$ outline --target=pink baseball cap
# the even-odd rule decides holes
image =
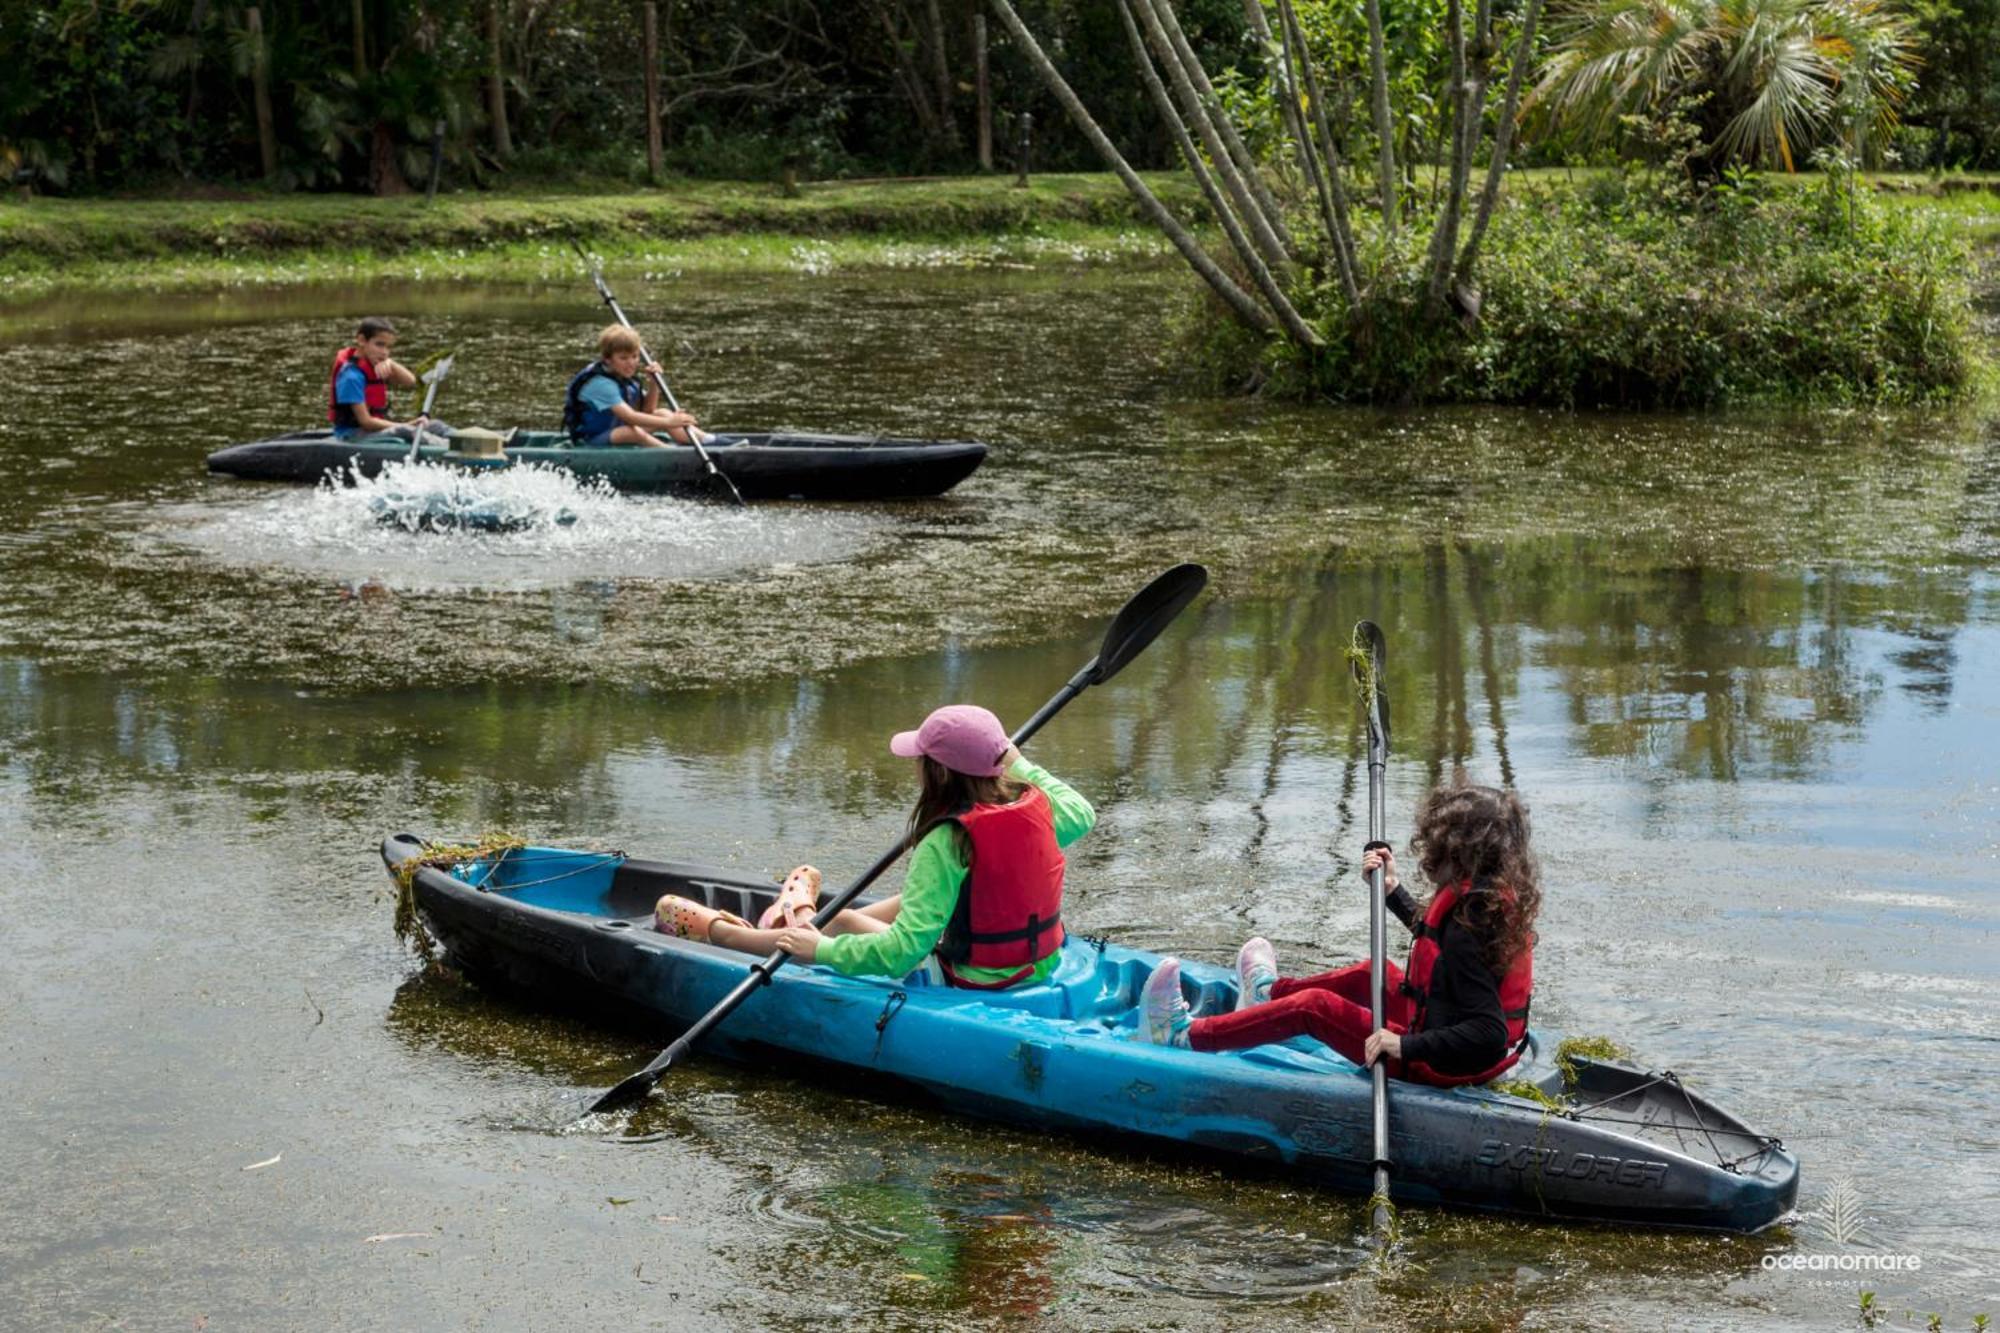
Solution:
[[[908,758],[926,755],[953,771],[970,776],[997,776],[1005,770],[1001,760],[1012,742],[996,715],[977,705],[955,704],[935,709],[916,730],[897,733],[890,740],[891,753]]]

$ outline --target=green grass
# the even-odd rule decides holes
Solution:
[[[703,182],[614,194],[452,195],[435,201],[327,196],[254,197],[224,200],[37,200],[0,205],[0,294],[34,297],[67,285],[170,286],[397,276],[530,277],[567,269],[570,238],[607,257],[681,270],[806,269],[856,264],[1065,261],[1159,253],[1165,245],[1110,175],[1046,175],[1022,190],[1000,177],[810,185],[792,198],[767,185]],[[1196,201],[1189,182],[1164,174],[1149,182],[1176,210],[1190,211]]]

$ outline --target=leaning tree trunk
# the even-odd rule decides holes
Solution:
[[[1171,130],[1183,156],[1240,261],[1247,267],[1257,288],[1292,340],[1306,346],[1321,346],[1322,340],[1299,314],[1251,240],[1247,237],[1182,121],[1162,83],[1132,15],[1131,4],[1145,4],[1145,0],[1118,0],[1118,10],[1128,35],[1138,69],[1159,114]]]
[[[1289,55],[1273,35],[1262,7],[1262,0],[1243,0],[1243,11],[1269,74],[1270,91],[1279,108],[1285,129],[1299,159],[1300,171],[1319,197],[1326,226],[1331,231],[1331,205],[1300,110],[1301,96],[1295,91],[1296,81],[1289,60]],[[1273,59],[1279,60],[1276,68],[1272,68]]]
[[[1299,66],[1323,153],[1323,173],[1333,212],[1329,225],[1329,238],[1334,247],[1342,275],[1343,289],[1351,309],[1359,305],[1359,264],[1343,177],[1343,165],[1326,116],[1326,104],[1291,0],[1277,0],[1286,41],[1285,50],[1288,70],[1293,62]]]
[[[937,0],[927,0],[926,8],[933,59],[933,77],[936,91],[937,107],[946,147],[957,149],[960,141],[956,121],[952,113],[952,83],[949,70],[949,58],[945,28]]]
[[[1161,20],[1160,11],[1166,8],[1165,0],[1133,0],[1154,50],[1167,71],[1191,127],[1207,149],[1214,166],[1266,263],[1280,276],[1289,277],[1293,262],[1288,248],[1230,154],[1215,120],[1227,117],[1212,117]]]
[[[1378,187],[1386,237],[1393,238],[1396,232],[1398,214],[1396,165],[1393,130],[1388,93],[1386,50],[1380,0],[1366,0],[1365,11],[1369,30],[1373,120],[1378,140]]]
[[[1472,229],[1455,267],[1454,284],[1466,291],[1460,302],[1469,315],[1477,313],[1477,298],[1473,278],[1480,245],[1496,202],[1510,147],[1524,78],[1531,59],[1536,28],[1544,0],[1527,0],[1521,37],[1515,47],[1486,177]]]
[[[1292,244],[1283,226],[1283,213],[1262,179],[1256,160],[1227,114],[1222,111],[1219,97],[1180,25],[1170,0],[1154,0],[1155,7],[1180,62],[1202,100],[1205,109],[1213,108],[1213,117],[1233,163],[1252,191],[1289,256]]]
[[[936,145],[944,140],[944,128],[924,86],[924,81],[916,65],[910,49],[902,40],[898,25],[888,7],[877,7],[876,12],[890,45],[895,62],[894,71],[898,83],[917,118],[927,144]]]
[[[1427,261],[1426,313],[1434,318],[1443,309],[1446,283],[1454,260],[1474,132],[1478,128],[1480,111],[1473,106],[1467,64],[1462,0],[1447,0],[1447,39],[1451,64],[1451,82],[1446,103],[1450,113],[1450,154],[1448,183],[1444,200],[1434,220]]]
[[[1164,206],[1111,143],[1007,0],[990,0],[995,11],[1019,45],[1040,79],[1147,214],[1242,323],[1261,333],[1276,333],[1275,320],[1253,297],[1217,266],[1191,233]]]

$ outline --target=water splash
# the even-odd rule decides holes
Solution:
[[[559,468],[525,464],[478,473],[429,462],[394,462],[374,477],[330,476],[314,490],[256,491],[247,503],[234,502],[244,491],[231,486],[226,505],[183,506],[159,512],[153,532],[227,563],[275,566],[398,590],[486,587],[523,588],[620,578],[703,579],[753,567],[767,569],[849,559],[887,532],[891,521],[876,511],[776,505],[737,510],[704,501],[621,494],[600,479],[581,481]]]

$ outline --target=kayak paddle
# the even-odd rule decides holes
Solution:
[[[1155,639],[1205,587],[1208,572],[1202,565],[1187,563],[1167,569],[1131,598],[1112,620],[1099,650],[1045,705],[1011,735],[1012,744],[1020,746],[1083,690],[1109,680]],[[750,975],[643,1068],[591,1103],[589,1113],[610,1110],[643,1098],[675,1063],[759,988],[766,985],[791,956],[778,949],[750,968]],[[823,929],[907,850],[901,839],[831,901],[821,906],[812,920],[815,929]]]
[[[407,461],[413,463],[417,461],[421,446],[429,428],[429,417],[441,384],[449,376],[456,355],[454,351],[441,356],[419,377],[427,386],[419,416],[424,417],[424,426],[413,431],[411,452]]]
[[[1383,843],[1386,826],[1385,803],[1385,768],[1390,739],[1388,707],[1381,690],[1387,645],[1381,629],[1371,621],[1361,620],[1354,628],[1349,660],[1356,681],[1360,685],[1368,720],[1369,844]],[[1378,1234],[1387,1234],[1390,1226],[1386,1059],[1378,1058],[1372,1064],[1373,1178],[1372,1220]],[[1370,994],[1371,1032],[1384,1029],[1383,981],[1385,970],[1386,938],[1383,870],[1379,867],[1370,874]]]
[[[688,439],[710,477],[721,482],[738,506],[743,506],[747,503],[732,479],[720,470],[702,443],[702,434],[697,427],[690,425],[687,429]],[[573,247],[590,267],[593,282],[599,294],[620,325],[637,333],[604,279],[600,266],[594,262],[578,243],[572,241]],[[671,411],[677,412],[681,410],[663,374],[657,369],[651,372],[651,377]],[[640,356],[647,364],[657,364],[641,341]]]

